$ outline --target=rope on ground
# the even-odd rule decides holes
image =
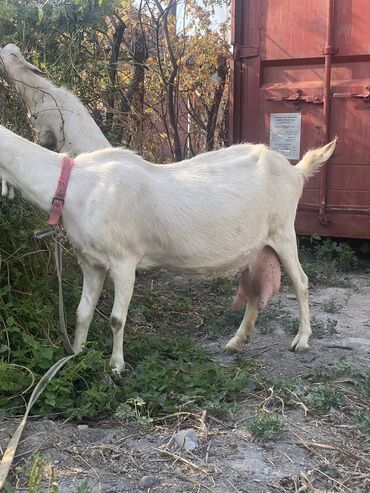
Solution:
[[[20,424],[11,439],[5,451],[0,464],[0,491],[2,491],[12,463],[14,458],[15,452],[26,423],[30,411],[32,407],[37,400],[39,398],[49,382],[66,363],[76,355],[72,354],[62,358],[51,367],[38,383],[32,393],[24,415]]]

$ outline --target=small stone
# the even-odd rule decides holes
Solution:
[[[196,433],[194,429],[191,428],[189,429],[180,430],[175,436],[175,441],[180,448],[184,448],[186,450],[194,450],[198,445],[198,438]]]
[[[142,488],[148,488],[152,486],[156,483],[156,479],[154,476],[146,475],[141,478],[139,482],[139,486]]]
[[[85,424],[81,424],[77,426],[78,429],[82,431],[85,431],[89,429],[89,426]]]

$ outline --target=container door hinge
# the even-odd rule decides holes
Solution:
[[[233,57],[235,61],[236,60],[250,58],[257,57],[259,53],[259,51],[258,47],[254,46],[240,45],[234,45]]]

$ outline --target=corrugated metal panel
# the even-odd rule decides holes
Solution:
[[[248,141],[270,143],[271,114],[278,113],[293,115],[301,114],[300,157],[310,147],[321,145],[338,134],[339,141],[335,155],[330,161],[321,175],[313,178],[305,188],[299,208],[296,225],[298,233],[350,237],[370,238],[370,31],[366,15],[370,10],[370,0],[276,0],[234,0],[232,4],[234,57],[232,69],[232,91],[230,129],[232,142]]]

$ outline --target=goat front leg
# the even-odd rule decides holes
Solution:
[[[1,177],[2,184],[1,187],[1,194],[3,197],[7,197],[6,196],[11,200],[15,199],[14,198],[14,190],[13,186],[9,185],[8,184],[6,178],[7,177]]]
[[[115,373],[119,374],[124,370],[125,366],[123,351],[123,340],[124,328],[126,321],[129,304],[133,293],[135,278],[135,273],[137,262],[133,259],[129,259],[124,262],[115,264],[111,268],[111,274],[114,284],[115,295],[114,296],[114,303],[110,319],[113,336],[113,348],[110,363]]]
[[[290,235],[282,239],[280,243],[275,243],[274,247],[278,255],[287,274],[291,281],[299,304],[300,318],[300,323],[298,332],[291,344],[291,349],[295,351],[300,352],[309,349],[308,340],[312,332],[310,322],[308,296],[308,279],[301,266],[299,260],[295,232]]]
[[[248,342],[254,329],[254,325],[256,320],[258,316],[258,298],[253,298],[248,304],[242,321],[234,337],[228,342],[224,348],[226,352],[230,353],[234,353],[241,352],[243,348],[244,343]]]
[[[84,261],[81,261],[81,267],[83,274],[83,287],[82,294],[79,305],[77,309],[76,326],[73,349],[76,354],[82,350],[87,338],[89,327],[92,320],[95,308],[100,296],[106,274],[106,270],[103,268],[91,265]]]

